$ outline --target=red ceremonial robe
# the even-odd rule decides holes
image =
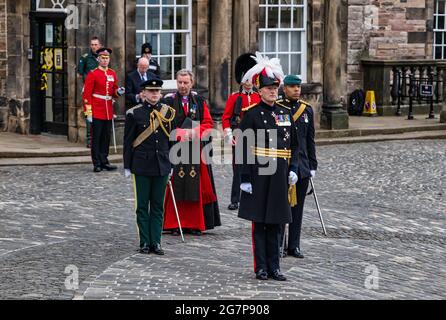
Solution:
[[[200,157],[200,192],[199,201],[192,202],[188,201],[177,201],[177,206],[182,228],[187,229],[206,231],[205,215],[204,210],[205,205],[213,203],[217,201],[217,197],[213,190],[211,180],[207,166]],[[170,190],[169,186],[166,191],[165,204],[164,230],[170,230],[179,228]],[[206,130],[213,129],[213,122],[208,108],[206,104],[204,104],[204,115],[199,127],[195,128],[195,135],[200,138],[204,136]],[[179,139],[184,134],[183,130],[178,129]]]

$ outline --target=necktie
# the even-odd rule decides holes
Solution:
[[[141,76],[141,79],[144,83],[146,80],[146,78],[145,74]]]
[[[188,98],[187,96],[182,98],[182,102],[185,114],[187,115],[188,113]]]

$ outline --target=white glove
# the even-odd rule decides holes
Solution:
[[[291,171],[289,175],[289,184],[292,186],[296,185],[296,184],[298,181],[298,177],[296,173],[292,171]]]
[[[87,116],[87,122],[92,123],[93,121],[93,117],[91,116]]]
[[[316,176],[316,170],[312,170],[311,172],[310,170],[311,178],[315,178]]]
[[[228,128],[224,130],[225,143],[228,144],[233,144],[234,136],[233,138],[233,133],[231,128]]]
[[[117,91],[118,95],[121,96],[125,94],[125,88],[124,87],[120,87]]]
[[[252,188],[252,184],[250,183],[242,183],[240,187],[241,190],[246,193],[252,194],[253,192]]]
[[[131,170],[127,169],[125,169],[124,172],[125,178],[128,178],[132,175]]]

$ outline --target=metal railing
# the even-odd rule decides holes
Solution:
[[[403,101],[409,99],[409,107],[408,120],[414,120],[413,112],[414,102],[421,104],[426,101],[429,105],[429,112],[428,119],[435,119],[434,108],[434,102],[439,103],[443,101],[443,96],[442,92],[443,84],[443,79],[442,70],[431,66],[424,67],[424,66],[408,68],[404,66],[399,67],[394,66],[392,70],[393,77],[392,90],[392,103],[397,105],[396,115],[400,116],[402,115],[401,108]]]
[[[429,106],[429,119],[434,119],[434,104],[442,103],[445,97],[445,92],[446,62],[442,60],[399,60],[393,61],[387,60],[365,59],[361,61],[364,69],[364,87],[368,90],[374,90],[377,95],[377,106],[394,106],[393,112],[400,117],[402,114],[402,106],[409,106],[409,113],[408,118],[412,120],[415,105]]]

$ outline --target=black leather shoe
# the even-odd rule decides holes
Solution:
[[[147,246],[143,246],[145,247],[142,247],[139,251],[140,254],[150,254],[150,248]]]
[[[102,165],[101,168],[108,171],[113,171],[117,170],[117,166],[115,166],[108,164],[104,164],[106,165]]]
[[[231,203],[228,207],[229,210],[234,211],[239,209],[239,207],[238,203]]]
[[[268,280],[268,273],[262,269],[260,269],[256,274],[256,279],[264,281]]]
[[[102,168],[99,166],[95,166],[93,171],[96,173],[102,172]]]
[[[191,230],[191,234],[195,236],[202,236],[202,232],[199,230]]]
[[[161,249],[161,245],[159,244],[155,245],[151,247],[151,252],[155,253],[157,255],[161,255],[159,256],[165,255],[165,252]]]
[[[303,259],[304,257],[304,256],[297,247],[296,249],[292,250],[288,250],[288,255],[296,258]]]
[[[272,278],[273,280],[280,281],[285,281],[288,279],[279,271],[281,270],[275,270],[275,271],[269,274],[269,278]]]

